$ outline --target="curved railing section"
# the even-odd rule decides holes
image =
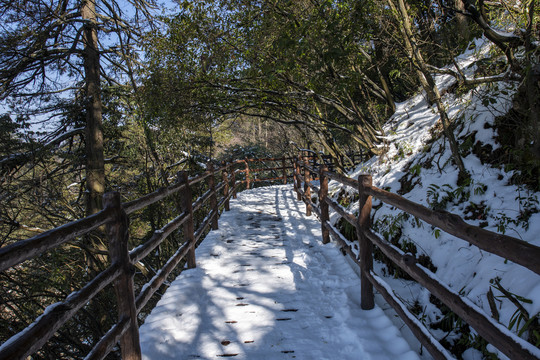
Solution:
[[[360,175],[358,179],[353,179],[331,171],[325,165],[319,166],[314,165],[311,157],[300,157],[295,158],[294,183],[298,200],[303,200],[306,205],[306,214],[316,213],[321,223],[323,243],[329,243],[330,235],[359,266],[361,279],[361,308],[371,310],[374,306],[373,287],[377,290],[394,309],[435,359],[450,359],[454,358],[429,332],[423,324],[414,316],[394,293],[391,287],[373,271],[373,246],[377,246],[391,261],[428,290],[472,327],[485,339],[496,347],[511,359],[540,359],[540,349],[514,334],[465,297],[461,296],[437,278],[435,274],[419,264],[413,255],[405,253],[370,230],[370,215],[373,197],[388,205],[393,206],[418,218],[483,250],[497,255],[521,265],[540,275],[540,248],[519,239],[496,233],[468,224],[457,215],[441,211],[435,211],[397,195],[373,186],[371,175]],[[357,216],[349,212],[328,196],[328,183],[330,179],[355,189],[359,195],[359,212]],[[356,228],[359,250],[357,255],[353,250],[350,243],[329,220],[329,208],[333,209],[342,218]],[[316,186],[312,183],[315,178],[319,179],[320,187]],[[319,200],[314,204],[312,194],[317,194]]]
[[[26,240],[20,241],[0,248],[0,271],[5,271],[26,261],[86,234],[105,225],[109,243],[110,265],[80,289],[72,293],[62,301],[48,306],[34,322],[0,346],[0,359],[25,359],[40,349],[54,334],[63,325],[109,284],[114,283],[118,307],[118,321],[97,343],[87,355],[85,359],[103,359],[119,342],[123,359],[141,359],[138,330],[137,316],[149,300],[183,259],[187,259],[188,269],[196,266],[195,247],[201,237],[209,227],[217,230],[219,213],[221,209],[229,210],[229,199],[236,196],[237,187],[245,180],[236,181],[238,163],[228,163],[216,169],[210,162],[204,174],[189,179],[186,172],[180,172],[176,183],[135,200],[121,204],[120,194],[116,192],[104,194],[104,209],[95,214],[48,231]],[[176,196],[182,212],[163,227],[155,232],[147,241],[133,249],[128,250],[129,227],[128,215],[172,196]],[[183,225],[184,242],[150,281],[143,286],[139,294],[134,293],[134,265],[149,255],[171,234]],[[209,190],[199,198],[193,201],[190,187],[202,181],[206,182]],[[205,205],[209,210],[199,227],[194,229],[193,213]]]

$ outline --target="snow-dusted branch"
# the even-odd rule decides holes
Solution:
[[[450,75],[457,79],[460,85],[476,85],[485,83],[489,83],[503,81],[521,81],[522,77],[514,72],[510,65],[503,73],[496,75],[479,77],[475,78],[476,77],[471,78],[466,76],[456,64],[457,71],[447,68],[443,69],[427,64],[430,71],[435,73],[440,74]]]

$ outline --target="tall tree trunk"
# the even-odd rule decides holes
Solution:
[[[82,18],[87,21],[84,26],[83,36],[84,48],[84,53],[83,60],[85,73],[86,109],[86,177],[87,199],[86,210],[88,215],[98,212],[102,207],[102,198],[105,187],[104,154],[102,126],[102,105],[100,93],[100,71],[99,54],[97,40],[96,8],[94,0],[88,0],[82,3],[81,10]]]
[[[454,0],[455,2],[455,8],[459,11],[456,15],[457,27],[459,33],[461,37],[469,41],[470,36],[469,21],[468,17],[464,14],[466,9],[463,0]]]
[[[85,73],[86,128],[85,129],[86,163],[86,214],[90,215],[99,212],[102,208],[102,200],[105,188],[104,151],[104,142],[102,128],[102,108],[100,82],[100,67],[97,37],[96,10],[95,0],[85,0],[81,6],[81,15],[85,22],[83,30],[83,41],[84,45],[83,62]],[[89,235],[88,240],[89,245],[88,262],[89,267],[95,271],[100,271],[107,262],[107,246],[104,242],[105,227],[101,227],[98,232]]]
[[[415,67],[419,79],[423,87],[427,94],[429,101],[436,104],[445,135],[447,137],[454,160],[459,170],[460,179],[467,177],[467,172],[459,152],[459,148],[451,127],[450,120],[444,107],[440,93],[417,45],[417,41],[412,31],[412,27],[404,0],[398,0],[399,11],[395,6],[392,0],[387,0],[390,7],[396,16],[396,20],[400,23],[406,48]],[[401,13],[401,18],[397,15]]]
[[[396,112],[396,107],[392,92],[389,85],[385,75],[380,70],[379,66],[376,66],[376,69],[383,88],[385,96],[387,103],[390,108],[392,114]]]
[[[526,91],[529,108],[528,121],[526,128],[526,133],[529,137],[527,141],[531,147],[533,155],[536,157],[536,162],[538,163],[540,159],[540,102],[537,100],[540,99],[540,64],[536,63],[535,54],[533,43],[534,39],[533,35],[535,7],[536,5],[535,1],[531,1],[528,9],[528,23],[525,35],[525,47],[527,59],[530,66],[526,73],[525,80]]]

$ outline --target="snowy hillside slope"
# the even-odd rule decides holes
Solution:
[[[456,124],[455,134],[458,139],[466,168],[471,175],[470,184],[458,185],[458,170],[452,161],[449,146],[443,135],[436,107],[430,107],[422,93],[399,105],[385,129],[387,152],[382,157],[375,157],[357,167],[349,176],[355,178],[360,174],[369,173],[373,175],[373,185],[394,192],[430,208],[444,210],[460,215],[469,223],[512,236],[540,246],[540,194],[532,192],[523,186],[508,185],[513,173],[483,163],[477,154],[500,148],[496,140],[497,134],[493,127],[496,117],[503,115],[510,109],[515,88],[512,84],[498,83],[489,85],[483,85],[458,96],[450,91],[443,96],[449,116]],[[499,317],[500,322],[524,338],[534,342],[540,340],[540,335],[531,332],[537,328],[540,309],[540,276],[522,267],[490,254],[386,205],[374,201],[373,222],[377,232],[403,249],[423,256],[426,263],[440,279],[481,307],[488,314]],[[382,262],[376,261],[375,266],[377,273],[385,276],[405,302],[436,335],[466,359],[482,359],[481,352],[471,348],[486,349],[476,336],[474,331],[465,326],[454,316],[430,298],[429,292],[418,285],[397,275]],[[483,40],[477,40],[464,54],[455,59],[468,76],[473,76],[476,69],[475,61],[489,55],[489,47]],[[331,181],[330,190],[335,199],[354,198],[354,191]],[[445,75],[436,78],[439,89],[444,92],[456,82],[453,78]],[[357,202],[353,201],[348,210],[357,214]],[[487,350],[496,353],[496,349],[488,344]],[[332,220],[339,225],[336,213]]]

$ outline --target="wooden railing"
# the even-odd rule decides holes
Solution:
[[[235,161],[235,163],[240,165],[242,169],[237,171],[238,177],[245,185],[244,189],[249,189],[253,187],[258,183],[264,186],[269,183],[278,181],[284,184],[295,177],[292,171],[294,168],[294,157],[282,157],[280,158],[251,158]],[[326,155],[308,150],[300,150],[301,156],[307,160],[311,166],[317,167],[321,164],[326,165],[332,171],[339,168],[338,161],[330,155]],[[355,153],[351,153],[346,155],[349,160],[353,162],[360,160],[360,155]],[[340,161],[344,161],[342,156]]]
[[[390,192],[374,187],[370,175],[360,175],[357,180],[329,171],[325,165],[316,167],[311,164],[309,158],[296,157],[295,162],[295,190],[299,198],[305,202],[307,216],[315,212],[320,219],[323,243],[328,243],[331,235],[342,248],[360,268],[361,284],[361,308],[371,310],[374,306],[373,287],[377,290],[394,309],[435,359],[452,359],[453,357],[429,332],[426,328],[407,308],[393,292],[392,288],[373,271],[373,245],[377,246],[394,264],[408,274],[472,327],[487,341],[496,347],[511,359],[540,359],[540,350],[511,332],[506,327],[485,314],[478,306],[460,295],[438,279],[435,274],[419,264],[414,256],[405,253],[370,230],[370,214],[372,206],[372,197],[397,208],[474,245],[481,249],[500,256],[520,265],[540,275],[540,248],[516,238],[496,233],[468,224],[456,215],[440,211],[434,211]],[[328,196],[328,184],[329,178],[357,190],[359,197],[359,212],[357,216],[348,212]],[[359,251],[357,256],[349,241],[329,221],[329,208],[333,209],[346,221],[356,228]],[[313,184],[314,173],[320,182],[320,188]],[[318,195],[318,201],[313,201],[312,191]]]
[[[540,274],[540,248],[515,238],[491,232],[468,224],[456,215],[434,211],[392,193],[373,187],[370,175],[362,175],[356,180],[329,170],[333,163],[332,159],[316,154],[303,154],[299,157],[290,158],[245,159],[216,167],[210,162],[204,174],[191,178],[184,172],[179,173],[177,183],[122,205],[119,193],[107,193],[104,198],[104,209],[98,213],[19,242],[0,248],[0,271],[5,271],[56,247],[105,225],[108,233],[111,265],[80,289],[67,296],[64,301],[49,306],[32,324],[0,346],[0,359],[24,359],[39,350],[55,332],[109,284],[114,283],[118,304],[118,321],[92,349],[85,359],[103,359],[119,342],[123,359],[141,359],[137,316],[172,271],[185,259],[189,269],[196,266],[195,247],[209,227],[217,229],[220,209],[229,210],[229,198],[234,197],[243,183],[247,189],[256,182],[274,182],[285,183],[292,178],[298,197],[306,203],[306,214],[315,212],[321,221],[323,243],[328,243],[331,235],[360,268],[361,280],[361,308],[370,310],[374,305],[374,287],[397,312],[419,340],[436,359],[453,358],[394,294],[392,289],[373,271],[373,245],[377,246],[391,261],[437,297],[488,341],[512,359],[539,359],[540,351],[485,314],[482,310],[438,280],[434,274],[417,263],[415,257],[402,251],[370,231],[371,197],[415,216],[486,251],[496,254]],[[128,251],[128,216],[170,196],[177,196],[181,211],[179,215],[153,234],[149,240]],[[135,295],[133,283],[133,265],[147,256],[180,226],[183,226],[184,242],[149,282]],[[358,190],[360,210],[358,216],[348,212],[328,196],[328,183],[330,179]],[[330,208],[356,228],[360,253],[355,254],[350,242],[328,221]],[[193,202],[191,191],[192,186],[204,181],[208,184],[208,190]],[[203,208],[203,204],[209,209],[199,227],[194,229],[194,212]],[[320,180],[320,188],[313,183],[314,178]],[[314,196],[318,197],[317,204],[312,201]]]
[[[0,272],[4,271],[99,228],[105,224],[109,241],[110,265],[80,289],[67,296],[64,301],[48,306],[34,322],[21,332],[13,336],[0,346],[0,359],[25,359],[40,349],[54,334],[63,325],[109,284],[114,283],[118,307],[118,321],[97,343],[87,355],[85,359],[103,359],[119,342],[123,359],[141,359],[138,330],[137,316],[153,295],[182,260],[186,258],[188,268],[196,267],[195,246],[209,227],[217,229],[220,209],[228,210],[231,196],[235,197],[237,187],[241,184],[235,182],[237,163],[227,164],[215,169],[213,164],[209,163],[204,174],[189,179],[186,172],[179,173],[177,183],[132,201],[121,204],[119,192],[104,194],[104,209],[95,214],[48,231],[26,240],[17,242],[0,248]],[[129,225],[129,215],[170,196],[177,196],[182,211],[179,215],[160,229],[154,232],[150,239],[133,249],[128,250]],[[134,293],[134,264],[146,257],[164,241],[171,233],[183,225],[184,242],[149,282],[143,286],[139,294]],[[191,188],[196,184],[205,180],[209,190],[193,202]],[[199,227],[194,229],[194,213],[205,205],[210,209]],[[222,180],[216,185],[216,176]]]
[[[245,188],[249,189],[257,183],[262,183],[262,185],[278,181],[286,185],[288,179],[292,178],[292,172],[290,171],[293,167],[292,157],[282,157],[280,158],[258,158],[239,160],[234,162],[242,166],[242,170],[237,171],[241,175],[240,179],[245,184]]]

